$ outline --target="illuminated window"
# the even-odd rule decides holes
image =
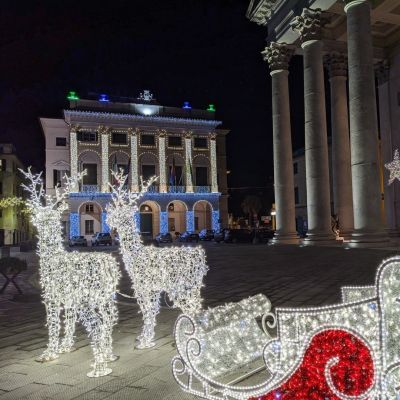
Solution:
[[[146,134],[142,134],[141,137],[141,144],[147,146],[155,146],[155,136],[153,135]]]
[[[56,137],[56,146],[64,146],[65,148],[66,144],[66,138],[64,137]]]
[[[206,148],[204,149],[208,148],[208,142],[207,138],[203,138],[197,137],[198,138],[194,138],[194,147],[197,148],[201,149]]]
[[[127,134],[125,133],[112,133],[112,143],[115,144],[127,144]]]
[[[182,137],[178,136],[169,136],[168,139],[168,147],[182,147]]]
[[[84,142],[96,142],[98,141],[98,137],[97,132],[80,131],[77,136],[79,141]]]

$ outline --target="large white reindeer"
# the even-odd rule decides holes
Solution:
[[[112,329],[117,320],[117,311],[114,300],[116,289],[120,275],[118,266],[112,255],[92,252],[66,252],[63,247],[62,242],[61,215],[68,207],[66,199],[73,187],[83,174],[74,179],[66,177],[66,183],[63,192],[59,187],[55,187],[55,196],[45,195],[41,174],[33,174],[29,168],[27,172],[21,171],[29,181],[28,185],[21,185],[31,194],[27,204],[31,212],[32,223],[37,228],[38,242],[38,253],[40,261],[40,281],[42,288],[42,297],[46,308],[49,339],[48,345],[44,353],[36,360],[42,362],[57,359],[59,353],[70,352],[73,348],[75,327],[77,319],[84,325],[91,339],[91,344],[94,356],[93,370],[88,373],[89,378],[107,375],[113,371],[107,367],[107,362],[117,359],[112,353]],[[60,342],[61,313],[64,309],[64,337]]]
[[[144,325],[141,333],[137,339],[137,348],[145,348],[154,346],[154,342],[156,319],[160,306],[159,302],[161,293],[167,293],[170,299],[174,302],[174,306],[189,314],[194,313],[201,308],[201,290],[203,278],[208,270],[204,249],[200,247],[176,247],[160,248],[153,246],[144,246],[141,239],[139,230],[135,221],[134,214],[138,212],[137,201],[153,182],[154,178],[142,185],[141,193],[131,193],[126,188],[127,177],[122,170],[118,173],[113,173],[116,183],[112,188],[112,201],[107,207],[107,224],[118,231],[120,242],[120,249],[125,267],[132,281],[132,287],[143,317]]]

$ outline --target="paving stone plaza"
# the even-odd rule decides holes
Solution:
[[[77,331],[76,352],[60,356],[58,360],[42,364],[33,361],[44,349],[47,342],[47,332],[44,326],[45,310],[40,301],[39,292],[34,286],[37,261],[33,254],[19,254],[28,259],[29,269],[18,278],[24,293],[20,296],[11,284],[0,298],[0,400],[11,399],[167,399],[193,399],[194,397],[183,393],[173,379],[170,364],[172,357],[176,354],[172,332],[178,311],[164,306],[159,316],[156,331],[157,346],[147,350],[134,350],[133,344],[141,326],[141,316],[136,305],[132,300],[119,297],[119,322],[114,331],[114,351],[121,358],[112,365],[112,375],[91,380],[85,376],[90,367],[91,351],[87,337],[80,326]],[[376,269],[382,259],[397,254],[396,247],[389,249],[346,249],[331,247],[310,247],[251,245],[237,245],[206,243],[205,247],[210,268],[203,291],[206,306],[212,306],[242,299],[260,292],[268,296],[274,306],[326,305],[340,301],[340,286],[345,285],[364,285],[373,283]],[[129,294],[129,280],[124,277],[120,288],[121,292]]]

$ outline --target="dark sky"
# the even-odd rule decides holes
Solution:
[[[260,27],[246,19],[245,15],[249,0],[159,0],[68,1],[2,0],[0,20],[0,105],[1,141],[12,141],[24,162],[42,170],[44,161],[44,142],[37,117],[61,117],[61,111],[67,104],[65,98],[68,90],[76,90],[83,98],[87,92],[107,93],[111,95],[136,96],[144,89],[150,89],[162,105],[178,106],[189,100],[194,108],[205,108],[208,103],[215,103],[218,117],[231,132],[228,136],[228,166],[232,172],[229,178],[229,186],[265,186],[272,179],[272,140],[270,79],[267,64],[261,59],[260,51],[265,47],[266,27]],[[296,59],[291,68],[290,80],[293,128],[296,146],[302,145],[303,104],[301,59]]]

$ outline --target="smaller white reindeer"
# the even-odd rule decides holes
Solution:
[[[61,215],[68,207],[66,201],[72,186],[76,181],[71,178],[66,178],[65,190],[61,191],[59,187],[55,187],[55,196],[45,195],[41,174],[33,174],[29,168],[28,172],[21,171],[30,183],[22,186],[31,194],[28,203],[31,214],[32,223],[37,228],[38,240],[38,253],[40,261],[40,281],[42,288],[42,297],[46,308],[49,339],[47,348],[37,360],[42,362],[56,359],[60,353],[68,352],[73,350],[75,326],[77,319],[84,325],[91,339],[91,344],[94,356],[93,370],[86,375],[90,377],[97,377],[107,375],[113,371],[107,367],[107,362],[117,359],[112,353],[112,329],[117,320],[117,311],[114,300],[117,285],[120,275],[118,266],[112,255],[96,253],[65,252],[62,242]],[[60,313],[64,309],[64,337],[61,343],[59,338],[61,324]],[[76,178],[80,179],[83,173]]]
[[[161,293],[166,293],[173,302],[175,307],[179,308],[185,313],[191,314],[201,309],[201,290],[203,279],[208,270],[204,248],[198,247],[176,247],[161,248],[143,245],[138,228],[135,222],[134,214],[138,211],[137,200],[147,189],[151,185],[155,177],[142,186],[141,193],[131,193],[126,188],[127,177],[122,170],[118,173],[113,173],[117,184],[112,187],[112,201],[107,208],[107,224],[118,231],[120,242],[120,249],[125,267],[132,281],[132,287],[143,317],[144,325],[141,333],[137,339],[137,348],[146,348],[154,346],[154,342],[156,319],[160,306],[159,302]]]

